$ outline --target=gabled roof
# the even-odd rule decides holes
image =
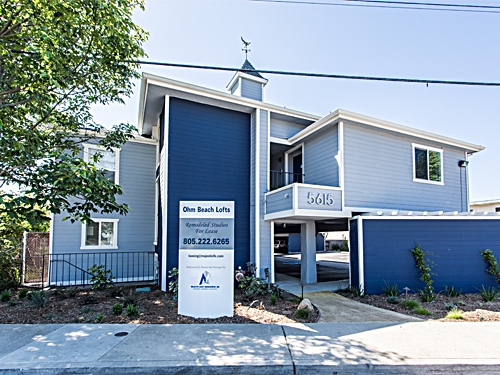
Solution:
[[[246,59],[245,60],[243,64],[240,69],[243,70],[248,70],[250,71],[245,71],[244,73],[260,78],[264,78],[259,74],[251,63]]]

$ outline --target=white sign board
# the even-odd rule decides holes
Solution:
[[[179,217],[179,275],[178,314],[199,318],[214,318],[224,316],[233,316],[234,294],[233,286],[234,248],[234,201],[181,201]]]

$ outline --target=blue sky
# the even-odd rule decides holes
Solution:
[[[251,42],[249,59],[256,68],[352,75],[363,75],[452,80],[500,82],[500,14],[488,14],[330,6],[261,3],[242,0],[214,1],[172,0],[146,0],[146,11],[135,12],[135,21],[151,34],[145,48],[150,60],[180,63],[240,67],[244,60],[240,36]],[[469,167],[471,200],[500,199],[500,138],[499,115],[500,87],[482,87],[409,84],[266,75],[269,80],[264,96],[267,102],[322,116],[339,108],[486,146],[485,150],[473,156]],[[143,71],[223,91],[234,73],[146,66]],[[137,123],[139,81],[135,93],[125,104],[93,108],[95,120],[109,126],[119,122]],[[494,2],[470,0],[466,3],[494,5]]]

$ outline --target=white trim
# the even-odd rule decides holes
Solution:
[[[115,167],[113,171],[114,173],[114,183],[118,185],[119,185],[119,181],[120,161],[120,150],[119,148],[115,148],[113,147],[112,149],[114,153],[115,157]],[[108,150],[96,144],[83,143],[83,158],[85,162],[89,162],[89,149],[95,149],[103,152],[108,151]]]
[[[230,103],[237,104],[255,109],[262,109],[289,116],[310,121],[320,120],[320,116],[305,113],[256,100],[234,95],[226,92],[222,92],[191,84],[166,78],[148,73],[143,73],[141,84],[141,88],[146,92],[150,84],[172,90],[178,90],[182,92],[223,101]],[[138,122],[139,133],[142,133],[142,129],[144,125],[143,121],[145,112],[145,95],[143,96],[144,108],[140,114]]]
[[[266,198],[269,195],[276,193],[278,193],[287,189],[292,188],[294,184],[289,184],[274,190],[266,192],[265,195]]]
[[[270,222],[271,228],[271,242],[270,246],[271,252],[271,259],[270,257],[271,263],[271,268],[270,272],[271,278],[271,283],[275,284],[275,270],[274,251],[274,222]]]
[[[53,254],[53,248],[54,230],[54,220],[55,216],[52,212],[50,216],[49,233],[49,255],[52,254]],[[50,270],[50,267],[49,268]]]
[[[358,227],[357,225],[358,243],[358,277],[359,285],[358,285],[360,289],[364,288],[364,254],[363,229],[363,225],[362,218],[358,216],[357,219]]]
[[[444,185],[444,150],[439,148],[431,147],[419,144],[412,143],[412,156],[413,178],[413,182],[416,182],[437,185]],[[422,179],[416,177],[415,148],[426,150],[427,164],[427,169],[428,179]],[[440,172],[441,180],[439,181],[430,180],[429,150],[430,151],[436,152],[440,153],[440,167],[441,171]]]
[[[487,215],[458,215],[460,214],[447,216],[448,215],[432,216],[427,215],[423,216],[410,215],[406,216],[400,216],[396,215],[392,216],[370,216],[364,215],[362,219],[371,220],[379,220],[383,219],[394,220],[500,220],[500,212],[488,212]],[[356,217],[361,217],[360,215]]]
[[[469,155],[466,151],[465,154],[466,166],[465,170],[466,186],[466,200],[467,198],[466,211],[469,212],[470,210],[470,198],[469,179]]]
[[[118,225],[119,219],[111,218],[90,218],[95,223],[113,223],[113,242],[112,240],[113,245],[85,245],[86,239],[86,228],[87,224],[82,222],[81,239],[81,243],[80,250],[103,250],[107,249],[114,250],[118,249]],[[100,242],[100,230],[98,236]]]
[[[437,142],[457,147],[468,150],[472,152],[477,152],[483,150],[483,146],[470,143],[443,136],[409,127],[374,118],[347,111],[342,109],[338,109],[333,112],[325,116],[298,133],[288,139],[292,144],[301,141],[301,140],[324,127],[339,121],[344,120],[356,122],[366,125],[403,134]]]
[[[291,185],[298,185],[299,187],[310,188],[320,189],[329,190],[339,191],[343,190],[339,187],[330,186],[318,185],[303,183],[295,183]]]
[[[293,198],[292,209],[297,209],[298,205],[298,185],[299,184],[295,183],[293,185]]]
[[[269,142],[272,143],[281,144],[290,146],[292,144],[286,139],[270,136],[269,138]]]
[[[255,192],[255,257],[256,277],[260,277],[260,200],[260,134],[260,114],[261,116],[260,109],[256,109],[255,114],[256,114],[255,149]]]
[[[345,175],[344,166],[345,168],[344,159],[344,124],[341,120],[338,125],[338,154],[340,159],[339,168],[340,168],[339,173],[339,183],[341,190],[341,209],[343,210],[345,206]]]
[[[168,162],[169,150],[168,146],[169,132],[169,101],[170,97],[166,95],[164,101],[164,133],[163,138],[164,142],[163,147],[163,162],[164,166],[163,181],[164,188],[163,192],[162,209],[162,244],[161,252],[162,256],[161,267],[161,291],[167,291],[167,281],[168,277],[167,262],[167,242],[168,200]]]
[[[299,154],[298,150],[300,149],[300,153],[302,156],[302,175],[305,176],[304,165],[304,143],[301,143],[284,152],[285,159],[285,163],[284,167],[286,184],[288,185],[290,184],[288,172],[289,172],[289,156],[292,157],[292,164],[293,162],[293,157],[297,156]]]
[[[348,228],[348,238],[347,238],[349,246],[349,268],[348,266],[349,274],[349,286],[353,285],[352,284],[351,265],[351,253],[352,245],[351,247],[350,229],[350,220],[347,220]]]
[[[267,139],[268,137],[267,144],[267,169],[266,173],[267,177],[267,189],[265,190],[269,191],[270,189],[270,160],[271,156],[270,151],[270,141],[269,143],[270,135],[270,113],[271,112],[267,111],[268,116],[267,117]]]
[[[289,220],[320,220],[334,218],[351,218],[352,214],[350,211],[327,211],[317,210],[295,209],[286,210],[272,213],[264,215],[264,221],[280,221]]]

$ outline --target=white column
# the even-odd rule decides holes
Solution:
[[[301,282],[308,284],[315,283],[317,282],[316,259],[316,246],[315,221],[308,221],[301,225]]]

